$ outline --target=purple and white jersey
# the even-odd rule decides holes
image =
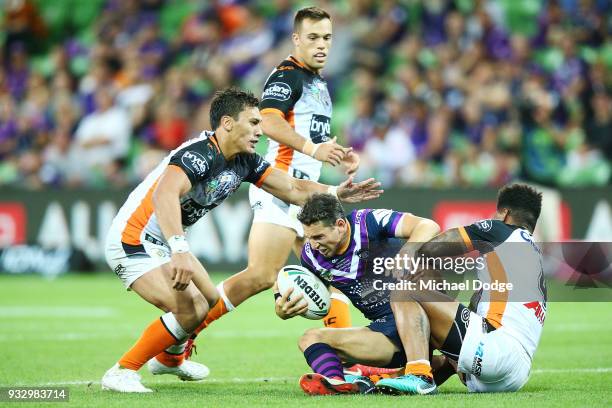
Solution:
[[[308,242],[304,245],[301,256],[301,264],[311,271],[321,279],[344,293],[359,310],[371,321],[392,313],[389,302],[389,291],[376,291],[373,286],[373,280],[381,277],[372,273],[372,260],[377,257],[394,256],[404,242],[396,238],[396,229],[404,213],[383,209],[362,209],[352,211],[347,217],[351,237],[349,245],[345,252],[327,259]]]

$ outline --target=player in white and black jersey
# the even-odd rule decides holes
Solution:
[[[519,390],[528,380],[532,359],[539,342],[546,314],[546,290],[543,276],[541,252],[533,240],[532,234],[541,210],[542,194],[527,185],[515,184],[501,189],[498,196],[496,217],[467,226],[451,229],[435,237],[420,248],[420,255],[428,257],[455,257],[477,250],[485,258],[486,268],[477,270],[479,280],[483,282],[513,283],[512,290],[485,290],[479,293],[474,311],[438,292],[402,293],[403,297],[392,302],[392,307],[407,358],[405,375],[397,378],[384,379],[376,384],[379,389],[393,393],[428,394],[437,392],[430,362],[430,346],[442,352],[445,360],[437,368],[441,371],[452,367],[461,375],[470,392],[506,392]]]

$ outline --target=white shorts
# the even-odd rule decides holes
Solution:
[[[519,341],[512,337],[503,326],[487,333],[483,328],[483,317],[470,311],[470,320],[462,344],[458,362],[458,370],[465,374],[466,384],[470,392],[507,392],[519,390],[528,380],[531,366],[531,360]]]
[[[171,250],[166,244],[152,237],[137,246],[128,245],[121,242],[121,235],[110,232],[107,238],[105,249],[105,255],[107,263],[121,280],[126,288],[130,291],[130,286],[141,276],[163,264],[167,263],[171,261]]]
[[[249,201],[254,213],[253,223],[259,222],[262,223],[270,223],[287,227],[295,231],[299,237],[304,237],[303,228],[297,217],[301,207],[287,203],[277,198],[263,190],[253,185],[250,185],[249,192]]]

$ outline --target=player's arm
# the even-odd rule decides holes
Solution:
[[[272,139],[293,149],[303,153],[312,157],[319,161],[326,162],[334,166],[339,164],[345,160],[345,156],[350,153],[352,149],[343,147],[336,143],[336,138],[324,143],[314,144],[308,139],[298,134],[286,120],[282,111],[268,108],[262,110],[262,127],[265,134]]]
[[[434,220],[416,216],[410,213],[404,213],[395,231],[395,237],[400,238],[407,239],[408,242],[419,243],[423,243],[428,241],[440,232],[440,227]]]
[[[184,235],[181,220],[180,197],[191,189],[191,182],[183,170],[176,166],[170,165],[166,169],[161,176],[153,193],[152,198],[155,214],[161,230],[164,236],[172,248],[172,278],[174,282],[173,288],[177,290],[184,290],[188,285],[194,272],[193,259],[188,251],[188,247]]]
[[[304,204],[308,197],[316,193],[328,193],[337,195],[338,199],[343,202],[354,203],[372,199],[379,197],[384,192],[380,189],[380,183],[371,178],[358,183],[353,183],[352,177],[350,177],[338,186],[330,186],[307,180],[297,179],[278,169],[273,168],[263,181],[261,185],[263,189],[281,200],[300,206]]]
[[[419,252],[421,254],[428,257],[450,257],[462,255],[470,252],[473,248],[471,242],[462,226],[458,228],[452,228],[434,237],[420,247]]]
[[[335,138],[325,143],[315,144],[307,138],[297,133],[289,122],[289,118],[296,103],[301,97],[303,89],[303,78],[299,71],[291,67],[285,67],[275,71],[268,79],[265,84],[259,108],[262,115],[262,129],[267,136],[278,142],[321,161],[329,163],[334,166],[340,163],[351,149],[346,149],[336,143]]]

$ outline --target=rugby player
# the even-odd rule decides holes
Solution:
[[[297,178],[318,181],[322,162],[338,165],[344,162],[348,174],[354,173],[359,163],[359,157],[349,149],[339,145],[330,136],[332,105],[326,82],[321,75],[329,54],[332,40],[332,23],[329,13],[317,7],[300,9],[295,15],[292,39],[294,46],[293,54],[276,67],[266,81],[260,105],[264,133],[269,137],[269,146],[265,158],[275,168]],[[253,186],[249,191],[250,202],[255,214],[248,241],[248,267],[217,285],[222,300],[215,306],[202,326],[196,329],[194,337],[210,323],[234,308],[250,297],[272,286],[278,272],[286,263],[292,248],[298,257],[303,245],[303,229],[296,217],[300,207],[281,199]],[[330,311],[324,320],[326,325],[332,327],[351,327],[348,299],[340,293],[333,293]],[[193,339],[187,345],[186,356],[190,356]]]
[[[152,374],[174,374],[184,380],[200,380],[208,374],[207,367],[184,359],[185,343],[194,330],[201,324],[209,312],[209,306],[218,303],[219,295],[205,269],[189,251],[185,230],[236,191],[243,180],[266,190],[281,200],[300,205],[313,193],[332,192],[344,201],[355,202],[378,197],[380,184],[371,179],[354,184],[351,177],[339,186],[327,186],[312,181],[297,179],[272,166],[255,152],[255,146],[262,132],[258,101],[252,94],[231,88],[216,94],[211,104],[210,119],[214,132],[204,132],[198,137],[183,144],[169,154],[130,195],[115,217],[108,235],[105,249],[107,262],[128,289],[165,312],[160,318],[156,319],[146,328],[141,337],[102,378],[102,388],[122,392],[151,392],[141,382],[137,372],[146,362]]]
[[[528,380],[532,359],[540,339],[546,314],[546,289],[543,277],[541,252],[534,242],[532,234],[541,211],[542,195],[525,184],[514,184],[500,189],[498,196],[495,219],[481,221],[468,226],[451,229],[437,236],[420,248],[419,253],[429,257],[454,257],[476,250],[486,259],[486,269],[477,269],[479,281],[513,283],[512,291],[484,290],[477,294],[473,311],[441,293],[402,293],[402,302],[393,301],[392,306],[397,326],[408,362],[403,377],[381,379],[375,386],[385,392],[411,394],[434,394],[437,388],[430,365],[430,345],[444,353],[447,366],[455,367],[470,392],[507,392],[519,390]]]
[[[362,378],[344,374],[342,365],[358,363],[378,367],[403,367],[406,361],[391,309],[389,291],[375,289],[373,281],[377,276],[370,271],[374,257],[394,254],[400,249],[414,247],[429,240],[441,230],[434,221],[407,213],[383,209],[358,209],[345,216],[341,203],[333,196],[326,194],[315,194],[307,200],[298,216],[299,221],[303,224],[304,234],[307,239],[301,254],[301,264],[325,282],[345,294],[353,304],[371,323],[365,327],[308,329],[299,341],[299,347],[314,373],[304,375],[300,380],[301,387],[308,394],[321,395],[364,392],[372,389]],[[276,314],[285,320],[306,312],[307,308],[301,294],[290,298],[291,289],[283,294],[276,293]],[[397,238],[408,239],[405,244]]]

